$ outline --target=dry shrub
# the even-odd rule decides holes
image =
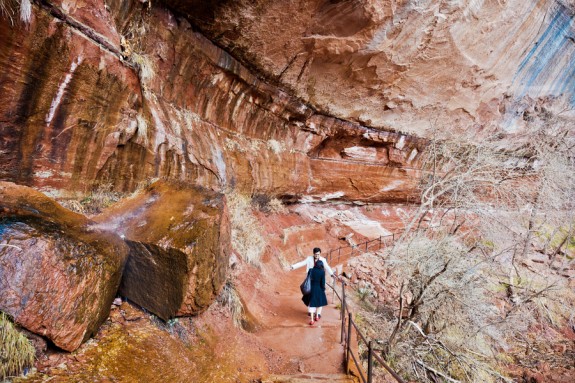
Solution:
[[[512,134],[496,131],[488,132],[478,141],[475,130],[468,130],[473,136],[458,135],[453,137],[447,128],[431,132],[432,140],[419,160],[422,167],[420,206],[414,214],[404,216],[406,230],[387,256],[395,278],[405,281],[396,299],[403,309],[401,316],[396,306],[393,319],[381,318],[386,324],[380,333],[391,334],[386,344],[387,358],[411,379],[420,382],[454,381],[471,382],[492,382],[510,380],[495,370],[501,350],[510,354],[519,348],[524,356],[513,354],[516,365],[530,365],[531,360],[522,361],[528,353],[544,360],[533,340],[538,327],[553,327],[558,332],[575,318],[573,306],[574,294],[561,270],[569,267],[568,249],[574,232],[575,213],[575,135],[572,128],[572,109],[561,109],[561,100],[539,100],[530,112],[524,128]],[[433,233],[434,239],[427,238],[418,232],[430,225],[444,228]],[[463,231],[473,235],[457,238]],[[565,367],[573,362],[562,362]]]
[[[288,212],[287,208],[283,205],[282,201],[275,197],[271,197],[267,195],[263,194],[257,194],[252,199],[252,204],[256,206],[261,211],[266,213],[279,214],[284,214]]]
[[[430,381],[427,376],[465,382],[497,382],[510,380],[498,371],[498,361],[493,356],[500,350],[512,350],[516,348],[519,340],[534,349],[538,349],[529,340],[533,328],[542,323],[557,329],[562,327],[574,313],[572,303],[575,297],[565,286],[565,280],[541,275],[521,266],[516,266],[521,278],[516,277],[509,279],[510,269],[491,254],[481,254],[476,250],[468,251],[452,239],[444,238],[432,240],[417,238],[407,244],[398,246],[393,272],[405,275],[407,281],[404,293],[404,300],[407,313],[398,332],[396,341],[391,350],[401,369],[410,369],[420,382]],[[506,306],[496,307],[494,302],[506,300]],[[506,295],[497,292],[498,286],[506,287]],[[510,258],[512,254],[497,253],[497,257]],[[522,360],[523,348],[520,355],[515,355],[515,360]]]
[[[232,230],[232,245],[234,248],[247,263],[256,266],[260,266],[260,260],[265,248],[266,243],[261,233],[262,229],[254,215],[252,209],[252,203],[250,198],[235,191],[229,191],[226,195]]]
[[[232,315],[233,322],[236,327],[242,327],[242,321],[244,320],[244,316],[245,310],[239,295],[235,286],[231,281],[227,281],[219,295],[217,299],[220,304],[225,307],[228,307]]]
[[[131,55],[131,61],[135,64],[138,69],[138,72],[142,83],[146,83],[151,80],[155,77],[155,72],[153,63],[151,59],[147,55],[134,52]]]
[[[150,6],[151,2],[148,3],[148,7],[145,6],[145,2],[141,1],[142,5],[141,12],[134,14],[127,23],[125,23],[121,31],[122,36],[120,43],[123,58],[134,66],[137,71],[140,79],[141,84],[146,90],[148,82],[156,76],[152,55],[148,53],[148,42],[147,37],[151,28],[149,22]]]
[[[0,379],[4,380],[9,377],[20,375],[27,368],[33,366],[35,355],[35,350],[29,340],[17,330],[9,319],[4,313],[0,313]]]
[[[84,214],[85,212],[84,206],[76,199],[66,199],[64,200],[58,200],[58,203],[65,208],[69,210],[73,211],[77,213]]]
[[[289,210],[283,205],[282,201],[274,197],[275,198],[272,198],[268,204],[269,210],[271,213],[280,214],[286,214]]]
[[[104,209],[112,205],[117,202],[124,197],[124,194],[113,190],[113,185],[109,184],[99,184],[97,188],[81,200],[80,203],[84,208],[84,212],[88,214],[96,214],[100,213]]]
[[[94,190],[87,194],[76,198],[64,199],[58,200],[59,204],[68,209],[81,214],[93,215],[101,213],[105,209],[119,201],[126,196],[126,194],[113,190],[113,185],[108,183],[106,184],[100,184],[95,187]]]
[[[402,316],[398,318],[399,310],[395,311],[392,318],[384,313],[372,325],[379,326],[372,332],[382,334],[391,334],[389,339],[384,343],[388,360],[392,361],[396,369],[421,382],[446,381],[479,382],[494,382],[506,379],[497,372],[489,357],[493,334],[483,330],[493,330],[490,325],[496,313],[495,307],[486,294],[489,283],[489,259],[465,246],[461,238],[450,236],[431,239],[422,234],[418,234],[396,245],[392,252],[385,255],[391,272],[400,280],[404,280],[401,294]]]

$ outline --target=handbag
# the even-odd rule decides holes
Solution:
[[[311,270],[309,270],[306,277],[300,286],[300,289],[303,295],[307,295],[311,293]]]

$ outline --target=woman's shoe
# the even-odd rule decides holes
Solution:
[[[314,322],[312,319],[309,323],[309,325],[313,325],[314,323]]]
[[[316,322],[317,321],[321,319],[321,314],[317,314]]]

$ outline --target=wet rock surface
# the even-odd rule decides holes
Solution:
[[[116,192],[131,192],[158,178],[183,183],[185,187],[154,186],[145,199],[128,200],[122,209],[97,218],[102,228],[25,189],[1,195],[0,236],[7,246],[0,246],[0,308],[65,350],[72,350],[98,329],[108,312],[128,248],[133,253],[121,292],[162,318],[195,315],[196,326],[168,325],[124,303],[98,333],[98,342],[85,344],[77,354],[55,351],[38,365],[49,379],[64,381],[246,381],[271,373],[302,373],[321,350],[306,358],[306,344],[295,344],[282,327],[299,327],[298,298],[282,306],[290,279],[282,275],[278,264],[299,260],[317,246],[330,250],[386,235],[400,226],[402,205],[372,213],[358,207],[367,202],[418,203],[416,187],[421,176],[420,157],[428,148],[426,139],[439,130],[501,136],[523,133],[535,111],[549,118],[556,112],[571,116],[574,102],[573,0],[450,1],[402,2],[388,0],[267,2],[263,1],[33,0],[29,23],[0,14],[0,178],[33,187],[55,197],[74,197],[103,185]],[[232,327],[229,311],[213,303],[227,276],[228,244],[225,208],[218,193],[190,191],[195,185],[220,192],[232,188],[246,194],[279,197],[291,202],[314,202],[284,216],[260,215],[268,234],[261,270],[234,262],[234,280],[252,315],[249,331],[260,332],[254,338]],[[573,328],[551,331],[536,326],[528,330],[533,339],[546,336],[534,355],[523,359],[514,376],[527,381],[570,381]],[[354,285],[373,288],[379,300],[392,304],[386,293],[400,283],[383,266],[373,269],[367,261],[347,269]],[[320,356],[326,371],[338,370],[335,348]],[[313,342],[329,333],[306,327],[294,331]],[[556,264],[571,289],[574,285],[572,264]],[[524,265],[535,273],[546,259],[523,259]],[[333,209],[322,207],[332,201],[355,203]],[[187,352],[191,344],[198,346],[193,354]],[[115,234],[128,238],[124,244]],[[247,343],[250,352],[240,352]]]
[[[186,254],[173,248],[164,249],[155,245],[126,240],[130,250],[128,260],[122,278],[119,294],[156,315],[166,321],[173,318],[182,304],[184,294],[186,290],[189,271]]]
[[[228,214],[223,195],[203,189],[191,188],[181,184],[158,182],[149,187],[143,192],[95,218],[99,222],[97,226],[118,232],[126,238],[130,253],[118,293],[166,320],[176,316],[196,314],[204,310],[212,303],[225,282],[230,253],[230,227]]]
[[[116,294],[128,249],[118,236],[101,231],[88,229],[86,219],[64,209],[48,198],[31,189],[8,183],[0,183],[0,235],[2,242],[0,249],[0,309],[13,317],[16,323],[30,331],[47,338],[59,348],[69,351],[74,350],[95,333],[108,316],[111,304]]]

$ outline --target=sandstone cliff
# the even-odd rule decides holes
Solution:
[[[563,97],[573,107],[573,74],[575,45],[573,39],[573,1],[558,0],[536,1],[511,0],[503,1],[468,0],[446,1],[345,0],[341,1],[314,0],[310,1],[291,0],[286,2],[254,1],[215,1],[207,5],[200,1],[162,0],[166,4],[186,15],[213,41],[261,72],[271,81],[281,84],[322,111],[372,127],[389,128],[422,136],[433,126],[440,128],[481,130],[484,125],[501,124],[504,131],[521,128],[521,115],[531,99],[552,96]]]
[[[163,319],[204,312],[223,289],[229,266],[235,266],[224,194],[232,190],[267,201],[275,197],[292,204],[301,217],[315,210],[296,205],[328,202],[409,204],[418,206],[423,157],[438,132],[470,137],[478,143],[487,135],[501,139],[502,152],[535,118],[548,122],[558,115],[569,124],[575,119],[575,3],[571,0],[341,0],[233,1],[163,0],[0,0],[0,180],[13,182],[14,192],[2,194],[1,239],[27,250],[24,265],[11,245],[0,253],[0,308],[33,332],[46,336],[62,349],[73,350],[98,330],[108,313],[112,297],[117,291]],[[263,251],[267,260],[304,254],[313,241],[335,247],[355,234],[336,225],[320,228],[321,236],[296,228],[278,228],[282,218],[277,217]],[[147,193],[96,218],[100,225],[60,208],[53,200],[80,199],[101,187],[123,195],[142,189]],[[25,282],[36,267],[44,271],[59,307],[52,307],[26,289]],[[370,228],[380,235],[400,226],[407,214],[400,207],[387,225]],[[69,257],[105,265],[87,273]],[[23,185],[44,193],[48,214],[36,206],[38,195]],[[108,240],[103,244],[84,231],[87,224]],[[20,193],[30,199],[15,208],[9,199]],[[306,219],[302,226],[328,221],[320,214]],[[59,300],[66,293],[81,300],[76,306]],[[81,254],[61,255],[59,248],[82,248]],[[93,293],[82,297],[88,284],[98,286]],[[31,6],[30,13],[17,11],[26,4]]]
[[[230,186],[249,193],[277,195],[298,199],[305,194],[317,199],[338,197],[353,200],[398,200],[413,197],[412,189],[417,178],[417,157],[425,145],[421,139],[389,130],[377,130],[317,112],[311,104],[261,80],[227,53],[193,30],[187,20],[160,7],[151,7],[138,1],[107,4],[99,1],[85,3],[65,2],[43,2],[35,6],[30,24],[2,24],[4,81],[2,87],[6,102],[2,104],[2,178],[39,188],[54,195],[64,195],[71,190],[85,190],[99,183],[112,183],[117,190],[134,190],[138,183],[157,176],[221,190]]]

